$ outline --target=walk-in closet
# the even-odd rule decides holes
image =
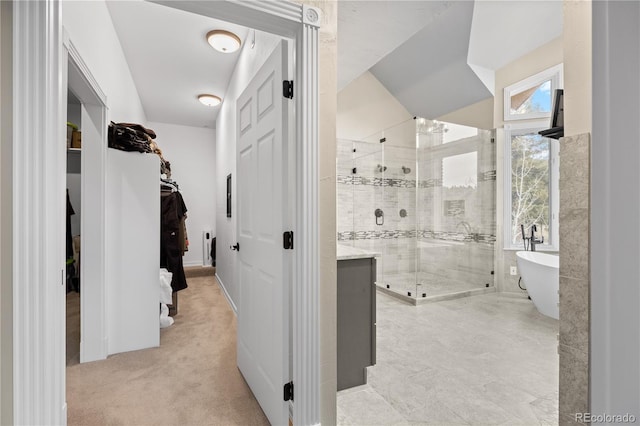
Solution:
[[[66,152],[67,168],[66,172],[67,194],[65,236],[65,259],[66,269],[65,273],[67,322],[66,327],[66,359],[67,365],[79,363],[80,345],[80,273],[81,221],[82,214],[81,192],[81,176],[82,170],[81,163],[81,102],[72,91],[68,89],[67,98],[67,119]]]
[[[101,89],[70,44],[68,70],[66,155],[67,159],[66,269],[65,273],[67,366],[104,359],[113,354],[160,346],[160,326],[169,327],[173,321],[169,316],[169,306],[174,316],[177,312],[177,292],[187,287],[182,260],[189,243],[185,225],[187,208],[176,183],[171,177],[170,163],[162,156],[154,131],[135,123],[108,123],[105,97]],[[133,134],[137,144],[130,144],[127,138]]]

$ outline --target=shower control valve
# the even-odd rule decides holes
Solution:
[[[380,226],[384,224],[384,213],[382,209],[377,208],[374,213],[376,221],[376,225],[378,225]]]

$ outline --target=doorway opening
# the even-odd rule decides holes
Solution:
[[[82,218],[81,201],[82,197],[81,184],[82,178],[81,157],[82,153],[81,148],[81,112],[82,104],[72,91],[68,89],[67,98],[67,137],[66,141],[67,151],[67,166],[66,181],[67,185],[66,228],[65,254],[66,266],[65,276],[66,284],[66,366],[72,365],[80,362],[80,317],[81,313],[80,292],[81,274],[80,270],[81,226]]]
[[[16,154],[12,161],[16,174],[13,190],[19,195],[14,212],[26,219],[14,222],[14,232],[25,237],[20,241],[14,239],[16,257],[13,286],[15,298],[14,334],[24,337],[13,342],[14,398],[13,420],[17,423],[41,422],[64,423],[67,409],[63,399],[64,391],[64,315],[64,232],[59,226],[64,216],[65,154],[60,142],[64,137],[66,123],[62,120],[66,89],[60,85],[66,73],[60,74],[67,65],[62,48],[60,2],[23,4],[17,1],[14,5],[14,25],[24,30],[16,33],[13,44],[15,77],[14,121]],[[296,157],[296,181],[301,183],[295,190],[296,235],[302,237],[293,256],[297,265],[291,272],[308,285],[293,291],[293,321],[301,331],[293,330],[293,378],[300,378],[296,383],[296,409],[292,417],[295,423],[318,423],[320,391],[317,352],[319,340],[318,309],[318,228],[317,224],[318,194],[317,167],[304,167],[316,164],[318,159],[318,42],[319,10],[291,2],[244,5],[236,2],[200,3],[176,2],[173,6],[208,16],[216,16],[294,39],[296,43],[295,75],[300,89],[296,101],[296,139],[303,150]],[[82,235],[81,268],[88,272],[86,250],[89,243],[88,235]],[[90,114],[97,129],[106,129],[106,114]],[[81,270],[81,299],[86,298],[89,279]],[[59,287],[44,286],[45,277],[62,277]],[[36,169],[43,164],[49,164],[56,177]],[[81,198],[83,216],[87,215],[87,196]],[[82,332],[80,355],[81,360],[85,351],[85,336]],[[42,207],[53,207],[52,215],[41,215]],[[29,36],[36,28],[43,29],[41,38]],[[85,144],[87,127],[83,116],[82,129]],[[94,336],[101,339],[106,328],[103,322],[101,332]],[[82,182],[88,168],[82,163]],[[81,164],[89,152],[82,150]],[[32,371],[43,371],[48,374],[31,374]],[[38,235],[28,229],[42,230]],[[50,305],[52,299],[62,302]],[[107,341],[97,347],[106,348]],[[104,277],[107,271],[102,270],[100,276]],[[100,308],[104,317],[104,303]],[[39,398],[26,398],[38,394]],[[81,94],[75,93],[82,102]]]
[[[106,175],[105,171],[106,137],[106,97],[73,43],[67,39],[65,45],[65,62],[63,68],[63,91],[67,98],[62,109],[66,114],[67,139],[66,143],[66,188],[68,193],[66,223],[66,254],[65,283],[67,318],[66,324],[67,364],[105,359],[107,355],[105,316],[105,226],[105,215]]]

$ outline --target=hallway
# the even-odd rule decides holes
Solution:
[[[103,361],[81,364],[74,360],[66,368],[68,416],[68,425],[102,425],[109,424],[140,425],[268,425],[267,420],[236,366],[236,319],[214,276],[188,277],[188,288],[179,293],[179,309],[173,326],[161,330],[161,347],[114,355]]]

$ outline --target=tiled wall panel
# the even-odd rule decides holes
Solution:
[[[589,411],[589,340],[590,320],[589,316],[590,244],[590,216],[589,212],[590,194],[590,134],[582,134],[560,139],[560,219],[559,223],[560,243],[560,307],[559,352],[560,356],[559,401],[559,413],[562,424],[572,424],[575,420],[575,413],[584,413]]]

